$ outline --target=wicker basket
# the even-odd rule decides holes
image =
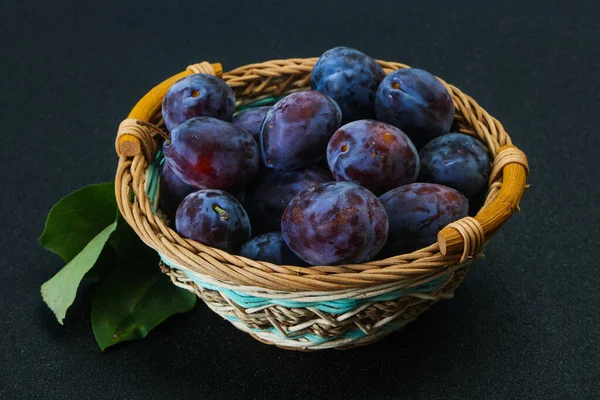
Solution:
[[[238,109],[272,103],[288,93],[308,89],[311,70],[317,58],[269,61],[245,66],[223,74],[220,64],[199,63],[157,85],[140,100],[119,128],[116,144],[119,160],[116,178],[116,196],[121,213],[145,243],[161,255],[161,268],[176,285],[196,293],[213,311],[262,342],[296,350],[340,349],[372,343],[401,328],[439,300],[451,298],[483,246],[516,210],[525,188],[528,169],[526,156],[513,145],[503,127],[471,98],[454,87],[443,82],[453,96],[456,110],[455,123],[459,131],[476,136],[486,144],[494,159],[486,202],[475,218],[468,217],[447,226],[439,233],[438,242],[412,253],[357,265],[301,267],[269,264],[240,257],[181,237],[166,225],[156,207],[161,159],[157,154],[164,136],[161,108],[162,97],[175,81],[193,73],[207,73],[220,76],[232,87],[236,95]],[[407,66],[399,63],[378,61],[387,73]]]

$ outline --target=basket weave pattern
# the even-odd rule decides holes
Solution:
[[[476,136],[485,143],[494,159],[488,196],[484,206],[475,218],[468,217],[449,225],[440,232],[438,242],[418,251],[381,260],[352,265],[304,267],[275,265],[230,254],[181,237],[166,225],[161,213],[157,211],[157,188],[160,159],[155,157],[163,136],[160,106],[165,92],[172,83],[184,76],[199,72],[221,75],[220,65],[205,63],[192,65],[185,71],[167,80],[153,89],[139,102],[119,128],[116,145],[120,157],[116,178],[116,196],[122,214],[144,242],[160,253],[162,259],[161,268],[175,284],[197,294],[212,310],[261,341],[289,349],[312,350],[328,348],[344,348],[371,343],[402,327],[440,299],[450,298],[484,245],[517,208],[525,187],[528,168],[525,155],[514,146],[500,123],[479,106],[474,100],[453,86],[442,81],[452,95],[456,107],[455,123],[459,131]],[[308,89],[311,70],[317,58],[270,61],[246,66],[224,73],[221,77],[234,89],[238,108],[267,104],[291,92]],[[398,63],[379,61],[386,73],[408,66]]]

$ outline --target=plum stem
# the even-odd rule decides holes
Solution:
[[[220,219],[223,221],[227,221],[229,220],[229,216],[228,212],[223,209],[218,205],[214,205],[213,208],[213,210],[220,214]]]

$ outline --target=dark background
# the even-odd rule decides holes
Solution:
[[[0,98],[2,230],[0,234],[1,280],[0,399],[106,398],[133,399],[210,398],[355,398],[364,399],[409,398],[441,399],[450,398],[598,398],[600,391],[599,245],[600,195],[597,177],[600,116],[600,73],[599,34],[600,6],[597,1],[335,1],[300,2],[184,1],[143,2],[5,1],[0,15],[2,91]],[[62,268],[62,261],[37,245],[46,214],[57,199],[86,184],[112,180],[117,162],[113,144],[118,124],[147,89],[191,63],[206,60],[223,63],[225,69],[275,58],[316,56],[339,44],[360,49],[377,58],[399,61],[431,71],[464,90],[503,123],[517,145],[527,153],[532,167],[531,186],[521,204],[522,213],[514,215],[450,301],[440,302],[402,332],[364,349],[306,354],[285,351],[258,343],[201,305],[189,314],[173,317],[143,340],[131,342],[102,353],[94,340],[89,319],[90,287],[83,289],[62,327],[40,299],[39,286]]]

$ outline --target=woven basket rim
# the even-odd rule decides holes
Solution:
[[[420,281],[461,264],[478,254],[493,234],[501,227],[517,208],[526,185],[528,167],[525,155],[513,145],[510,138],[499,121],[492,117],[469,96],[440,79],[452,95],[456,110],[456,121],[461,132],[473,135],[482,140],[494,157],[488,199],[475,218],[468,217],[443,229],[438,236],[438,242],[417,251],[363,264],[303,267],[279,265],[248,259],[183,238],[167,226],[152,210],[152,203],[145,189],[148,169],[158,148],[161,121],[160,108],[164,94],[171,84],[189,74],[201,72],[220,76],[221,65],[204,62],[189,67],[158,85],[142,98],[119,128],[116,144],[119,161],[115,182],[117,202],[124,217],[144,242],[161,254],[163,260],[182,269],[212,277],[217,280],[245,287],[255,287],[284,292],[307,291],[331,291],[372,286],[401,281]],[[238,107],[269,98],[280,96],[295,91],[308,89],[311,69],[318,58],[294,58],[285,60],[274,60],[246,65],[222,74],[222,78],[235,90]],[[377,60],[387,73],[408,66],[404,64]]]

